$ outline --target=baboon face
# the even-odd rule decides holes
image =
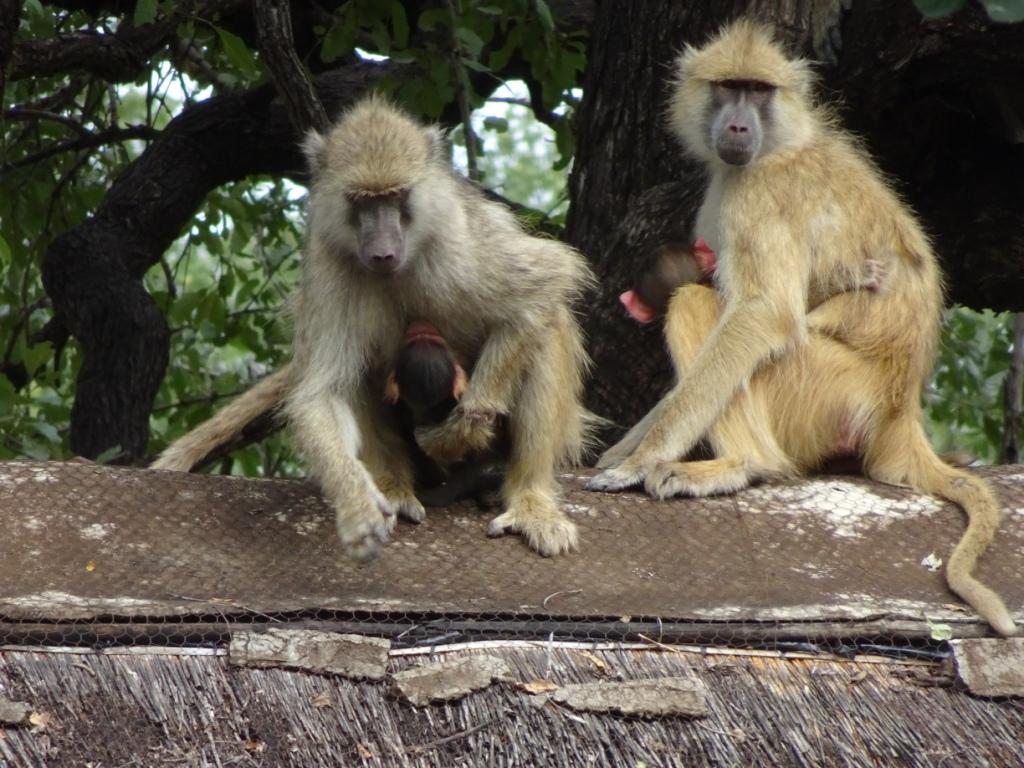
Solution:
[[[771,84],[756,80],[731,79],[715,82],[710,84],[712,99],[708,119],[708,133],[711,145],[721,160],[730,165],[745,166],[758,156],[763,146],[766,131],[770,125],[773,98],[776,88]]]
[[[397,193],[375,196],[355,196],[349,199],[349,209],[350,223],[357,233],[357,257],[362,267],[373,273],[385,276],[396,275],[407,266],[406,241],[406,231],[412,220],[408,189]]]

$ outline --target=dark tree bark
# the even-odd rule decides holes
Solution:
[[[616,296],[629,285],[653,243],[673,237],[688,238],[705,181],[699,169],[685,159],[665,128],[664,117],[673,61],[684,42],[699,44],[724,22],[748,14],[775,25],[793,49],[820,63],[826,100],[841,92],[843,121],[859,133],[934,234],[940,258],[949,277],[950,299],[973,306],[1020,310],[1024,300],[1024,143],[1024,25],[994,26],[978,7],[939,22],[926,22],[910,1],[856,0],[847,11],[838,0],[745,1],[702,3],[599,2],[591,33],[583,99],[577,117],[577,153],[570,185],[571,205],[566,237],[589,256],[602,284],[587,323],[596,370],[589,391],[589,407],[625,427],[635,422],[667,388],[671,374],[659,328],[639,327],[619,308]]]
[[[106,34],[90,31],[80,31],[43,39],[23,41],[14,47],[9,76],[10,80],[61,74],[84,73],[112,82],[130,81],[149,65],[151,58],[177,36],[177,26],[193,13],[202,18],[215,18],[248,5],[247,0],[213,0],[193,7],[183,7],[169,17],[137,28],[129,23],[122,23],[114,33]],[[131,9],[122,10],[130,19]],[[103,9],[85,9],[98,13]]]
[[[254,9],[261,55],[273,81],[277,93],[286,107],[292,123],[300,134],[312,129],[322,132],[328,127],[328,117],[295,51],[289,5],[286,0],[255,0]]]

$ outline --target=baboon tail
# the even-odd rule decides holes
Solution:
[[[168,446],[152,464],[150,468],[183,471],[190,471],[199,464],[213,451],[237,438],[248,423],[268,411],[277,408],[283,401],[291,386],[291,365],[289,364],[264,378],[209,419]]]
[[[932,450],[919,423],[915,421],[905,425],[902,443],[889,441],[889,446],[898,447],[900,471],[892,472],[894,466],[884,467],[884,459],[869,466],[869,474],[877,479],[906,484],[924,492],[950,500],[964,509],[968,523],[966,530],[948,558],[946,576],[950,589],[965,601],[1000,634],[1006,636],[1015,634],[1017,629],[1001,597],[972,574],[977,561],[995,538],[1001,518],[1000,506],[989,483],[976,475],[944,463]]]

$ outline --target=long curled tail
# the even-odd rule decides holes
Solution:
[[[899,425],[898,434],[891,431],[886,442],[888,455],[869,457],[868,474],[872,477],[884,481],[907,484],[923,492],[947,499],[962,507],[968,519],[966,530],[948,558],[946,576],[949,588],[967,603],[1002,636],[1014,635],[1017,629],[1001,597],[972,574],[978,560],[995,538],[1001,518],[1001,509],[991,486],[984,479],[943,462],[930,447],[919,422],[913,420]]]
[[[936,469],[931,472],[931,486],[922,489],[951,500],[965,509],[968,519],[967,529],[951,553],[947,562],[946,577],[950,588],[981,615],[1000,635],[1009,636],[1015,634],[1017,629],[1001,597],[973,575],[978,560],[995,538],[1001,517],[1000,507],[990,486],[986,481],[965,471],[951,467],[936,458]]]
[[[209,419],[168,446],[152,464],[150,468],[190,472],[215,450],[238,438],[246,426],[255,419],[280,405],[291,388],[291,365],[289,364],[264,378]]]

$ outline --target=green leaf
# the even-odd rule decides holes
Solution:
[[[553,32],[555,25],[550,9],[545,1],[546,0],[535,0],[536,7],[539,19],[546,32],[549,33]]]
[[[930,631],[930,635],[933,640],[940,641],[946,641],[953,638],[953,632],[952,628],[949,624],[941,623],[934,623],[926,617],[926,621]]]
[[[914,4],[925,17],[931,19],[943,17],[951,14],[961,9],[965,4],[966,0],[914,0]]]
[[[418,23],[419,28],[423,31],[432,31],[439,23],[448,27],[450,19],[448,11],[444,9],[431,9],[423,13],[419,16]]]
[[[36,422],[32,425],[34,430],[52,444],[61,444],[60,436],[57,430],[53,425],[43,422]]]
[[[133,17],[133,23],[136,28],[150,23],[156,19],[158,10],[157,5],[157,0],[137,0]]]
[[[473,58],[479,57],[484,44],[481,38],[471,29],[464,27],[458,27],[456,30],[456,36],[462,46],[471,53]]]
[[[98,464],[106,464],[118,456],[122,453],[122,446],[119,444],[104,450],[93,460]]]
[[[2,235],[0,235],[0,259],[9,260],[11,259],[11,251],[9,245]]]
[[[350,54],[354,48],[357,30],[355,25],[349,22],[348,18],[344,17],[333,25],[323,38],[321,46],[321,58],[324,63],[331,63],[341,57]]]
[[[1024,21],[1024,0],[981,0],[990,18],[994,21],[1004,23],[1012,23]]]
[[[258,75],[260,70],[251,51],[247,47],[242,39],[238,36],[220,27],[215,27],[225,54],[232,65],[245,75],[252,76]]]
[[[391,19],[394,45],[399,48],[404,48],[408,45],[409,31],[409,26],[407,17],[403,6],[400,2],[394,1],[391,6]]]
[[[22,354],[21,358],[24,365],[30,376],[34,376],[36,372],[41,366],[52,358],[53,354],[53,350],[49,343],[40,343],[27,348]]]
[[[500,72],[506,67],[514,52],[519,47],[522,36],[521,27],[515,27],[507,36],[504,44],[501,49],[491,52],[489,59],[489,65],[492,70]]]
[[[374,43],[376,50],[375,52],[385,56],[390,54],[391,44],[391,36],[386,25],[382,22],[376,22],[373,26],[370,32],[370,36]]]

